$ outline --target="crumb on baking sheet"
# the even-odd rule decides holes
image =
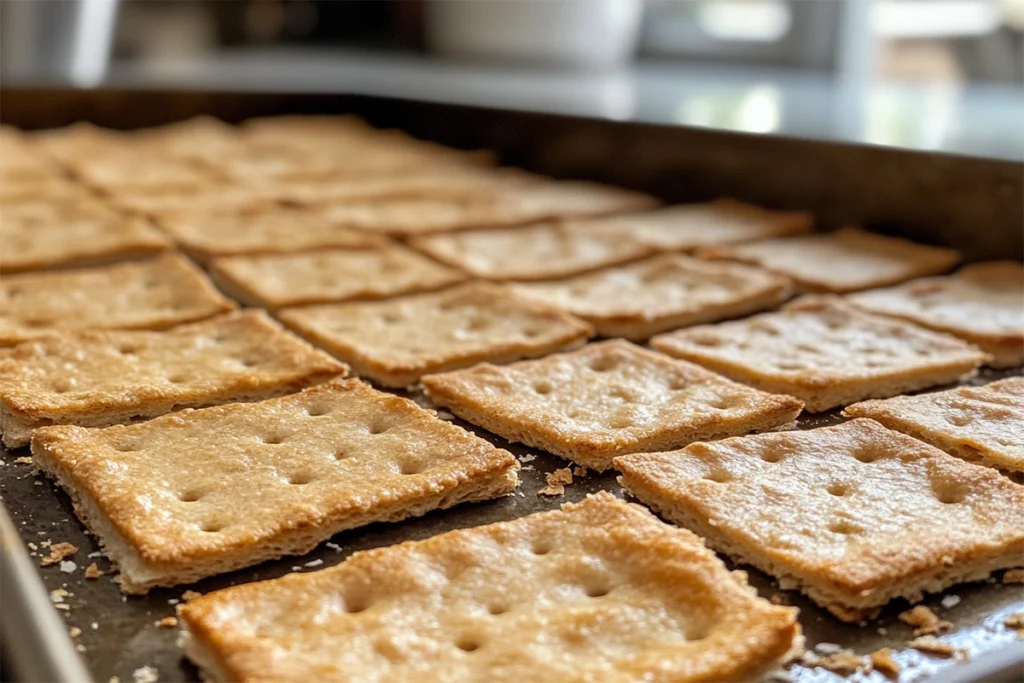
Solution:
[[[918,605],[909,610],[899,614],[899,619],[908,624],[915,627],[913,634],[916,638],[918,636],[931,635],[944,632],[954,627],[952,623],[941,619],[930,609],[923,605]]]
[[[576,466],[572,468],[572,473],[575,477],[582,478],[587,476],[588,470],[585,466]]]
[[[59,603],[63,602],[63,598],[69,596],[70,594],[68,591],[62,588],[58,588],[50,591],[50,596],[51,602],[55,603]]]
[[[55,544],[49,545],[49,555],[43,557],[40,562],[40,566],[46,567],[56,564],[75,554],[78,550],[76,546],[66,542],[63,542]],[[42,542],[43,547],[47,547],[48,543]]]
[[[849,650],[843,650],[819,657],[812,652],[805,652],[802,659],[804,665],[810,667],[818,667],[842,675],[849,675],[867,667],[868,663],[864,657],[855,654]]]
[[[61,562],[60,563],[59,570],[64,573],[70,574],[75,572],[77,568],[77,564],[72,561],[66,560]]]
[[[84,574],[84,578],[90,580],[94,580],[99,578],[104,575],[104,572],[98,568],[97,564],[93,562],[85,569]]]
[[[957,659],[969,659],[968,651],[943,642],[930,635],[925,635],[908,642],[908,646],[919,651],[945,657],[954,657]]]
[[[203,594],[196,591],[191,590],[187,590],[182,593],[181,598],[186,602],[201,597]]]
[[[178,619],[172,616],[168,616],[159,620],[160,621],[155,622],[155,626],[162,628],[172,628],[178,625]]]
[[[34,460],[30,457],[25,456],[23,457],[19,457],[15,459],[14,463],[25,464],[33,464]]]
[[[902,669],[901,665],[892,658],[892,651],[888,648],[882,648],[869,654],[869,658],[872,669],[890,678],[894,678],[898,677]]]
[[[547,486],[538,491],[538,495],[551,496],[560,496],[564,494],[565,490],[565,486],[572,484],[573,480],[573,472],[568,468],[560,468],[546,475]]]
[[[73,626],[68,629],[68,633],[71,638],[76,638],[81,635],[82,631],[79,627]]]
[[[1007,615],[1003,620],[1003,625],[1007,628],[1016,630],[1018,637],[1024,637],[1024,612],[1018,612]]]
[[[151,666],[143,666],[133,671],[132,677],[133,683],[155,683],[159,678],[159,673],[157,669]]]
[[[959,595],[948,595],[942,598],[941,603],[942,607],[946,609],[950,609],[954,607],[960,603],[962,599]]]
[[[1024,568],[1014,568],[1006,571],[1002,577],[1002,582],[1005,584],[1024,584]]]

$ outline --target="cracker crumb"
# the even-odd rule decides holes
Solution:
[[[848,649],[837,652],[820,657],[811,652],[806,652],[803,657],[803,663],[810,667],[819,667],[841,675],[849,675],[867,667],[868,665],[864,657],[858,656]]]
[[[91,559],[94,558],[98,558],[102,556],[102,553],[99,551],[93,551],[88,554],[87,557]]]
[[[304,564],[305,567],[318,567],[324,564],[323,559],[315,559]]]
[[[158,670],[151,666],[143,666],[133,671],[132,677],[133,683],[154,683],[158,681],[159,675]]]
[[[1002,581],[1005,584],[1024,584],[1024,568],[1017,568],[1008,570],[1003,574]]]
[[[339,544],[331,542],[325,543],[325,547],[329,548],[333,550],[337,553],[339,553],[342,551],[342,547]]]
[[[824,654],[835,654],[840,652],[844,649],[839,645],[835,643],[826,642],[822,642],[814,646],[815,650]]]
[[[168,616],[154,623],[158,628],[172,628],[177,626],[178,620],[172,616]]]
[[[539,491],[537,495],[552,496],[560,496],[564,494],[565,490],[565,486],[572,484],[573,478],[573,472],[568,468],[557,469],[553,472],[546,475],[547,486]]]
[[[191,590],[187,590],[183,592],[181,597],[186,603],[194,599],[201,597],[203,594],[196,591]]]
[[[48,539],[40,542],[41,547],[47,548],[51,546],[53,542]],[[46,533],[44,532],[39,532],[42,533]]]
[[[64,573],[73,573],[76,571],[77,567],[76,563],[72,561],[62,561],[59,566],[59,570]]]
[[[180,600],[172,598],[167,600],[168,605],[172,605],[173,606],[179,604]]]
[[[942,608],[949,609],[954,607],[961,602],[961,597],[957,595],[949,595],[942,598],[941,602]]]
[[[112,676],[108,681],[108,683],[120,683],[120,679],[116,676]]]
[[[1018,637],[1024,637],[1024,612],[1018,612],[1007,615],[1002,622],[1004,626],[1009,629],[1016,629]]]
[[[939,619],[932,610],[923,605],[918,605],[909,610],[898,615],[900,620],[910,625],[916,627],[912,634],[916,637],[927,635],[931,635],[944,632],[952,628],[953,623]]]
[[[75,645],[75,648],[77,652],[83,653],[87,651],[87,648],[82,644],[80,643]]]
[[[63,542],[51,545],[49,541],[45,541],[40,544],[44,547],[49,547],[50,551],[49,555],[43,557],[40,562],[40,566],[44,567],[53,565],[58,563],[73,555],[78,551],[77,547],[67,542]]]
[[[50,598],[53,603],[59,603],[63,602],[63,598],[71,594],[66,590],[62,588],[58,588],[50,591]]]
[[[517,456],[520,463],[525,464],[535,460],[537,456],[532,454],[525,454]]]
[[[91,625],[92,630],[97,630],[99,629],[99,625],[98,622],[92,622]]]
[[[784,593],[775,593],[770,596],[769,600],[772,604],[777,605],[788,605],[789,603],[787,597]]]
[[[30,549],[34,551],[38,550],[38,546],[34,543],[32,542],[28,542],[27,545]]]
[[[882,648],[874,652],[870,653],[869,658],[873,670],[877,671],[887,677],[894,678],[898,677],[902,669],[901,665],[892,658],[892,651],[888,648]]]
[[[448,411],[444,410],[437,410],[437,418],[444,420],[454,420],[455,416]]]
[[[69,611],[71,609],[69,604],[64,603],[58,603],[60,604],[55,604],[54,607],[59,610],[65,611]]]
[[[574,466],[572,470],[573,475],[580,478],[586,477],[588,473],[588,469],[583,466]]]
[[[84,578],[91,580],[97,579],[104,575],[104,572],[98,568],[97,564],[93,562],[86,568],[84,574]]]
[[[14,463],[25,464],[33,464],[33,460],[31,457],[23,456],[24,457],[19,457],[15,459]]]
[[[968,653],[965,649],[955,647],[947,643],[942,642],[931,635],[925,635],[908,642],[909,647],[927,653],[945,657],[954,657],[958,659],[968,659]]]
[[[81,635],[82,631],[79,627],[71,626],[68,631],[70,638],[76,638]]]

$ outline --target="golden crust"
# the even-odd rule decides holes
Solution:
[[[602,336],[619,336],[634,340],[644,340],[654,334],[681,327],[741,316],[769,308],[781,303],[792,294],[792,286],[788,279],[754,267],[726,262],[709,262],[678,254],[666,254],[622,266],[604,269],[562,280],[515,285],[517,292],[559,307],[591,323]]]
[[[499,367],[485,363],[466,370],[425,376],[422,381],[430,398],[459,416],[509,440],[540,448],[601,472],[611,466],[613,456],[634,452],[670,449],[696,441],[773,428],[791,422],[799,413],[803,403],[790,397],[770,395],[733,382],[690,363],[674,360],[619,339],[589,345],[576,351]]]
[[[631,237],[598,227],[588,230],[571,229],[561,222],[547,222],[522,227],[469,231],[413,238],[409,244],[440,261],[459,268],[481,278],[496,280],[542,280],[561,277],[635,260],[653,254],[655,250]]]
[[[842,293],[897,284],[916,277],[946,272],[960,260],[960,254],[955,250],[924,245],[848,227],[832,233],[822,233],[789,238],[768,240],[747,244],[710,247],[697,251],[701,257],[737,260],[758,265],[791,278],[807,291]]]
[[[94,427],[127,422],[139,416],[150,417],[178,409],[234,401],[263,399],[290,392],[345,373],[346,367],[287,332],[261,312],[250,311],[231,314],[161,332],[131,331],[85,331],[41,338],[0,351],[0,426],[6,447],[27,445],[32,428],[49,424],[75,424]]]
[[[849,406],[842,413],[847,416],[871,418],[888,427],[908,434],[961,459],[1012,472],[1024,472],[1024,378],[1015,377],[994,382],[981,387],[960,387],[948,391],[867,401]]]
[[[290,252],[328,248],[360,248],[384,245],[384,238],[344,228],[325,220],[317,213],[283,208],[275,209],[271,208],[263,211],[218,214],[210,212],[165,214],[158,219],[158,224],[175,239],[178,244],[196,259],[205,262],[215,257],[248,254],[260,254]]]
[[[356,554],[335,568],[217,591],[190,602],[179,609],[187,654],[204,665],[204,674],[213,681],[325,681],[358,680],[535,681],[539,680],[664,681],[682,682],[755,680],[781,662],[802,641],[795,609],[772,605],[755,595],[740,574],[731,572],[691,533],[664,525],[642,509],[602,493],[562,509]]]
[[[1012,367],[1024,363],[1024,264],[1011,261],[995,261],[965,266],[952,276],[919,279],[896,287],[859,293],[847,297],[848,301],[870,312],[902,318],[937,331],[952,334],[978,346],[994,357],[989,364],[998,367]]]
[[[858,419],[837,426],[806,431],[781,432],[695,444],[676,452],[624,456],[615,460],[624,488],[664,516],[704,536],[711,547],[780,578],[784,586],[797,586],[842,619],[856,619],[900,596],[916,602],[926,592],[938,592],[958,582],[982,579],[997,569],[1018,565],[1024,549],[1024,489],[989,469],[963,462],[908,436],[887,429],[872,420]]]
[[[201,186],[189,187],[148,188],[143,191],[133,188],[118,189],[113,187],[109,192],[111,202],[123,210],[148,216],[158,220],[182,214],[189,216],[204,213],[214,215],[233,212],[246,213],[270,211],[281,207],[274,195],[251,188],[227,184],[207,183]]]
[[[800,211],[776,211],[722,197],[712,202],[675,205],[643,213],[592,219],[578,219],[570,222],[572,229],[589,230],[596,228],[609,231],[613,230],[663,251],[688,251],[707,246],[747,242],[808,232],[813,228],[813,214]]]
[[[436,289],[466,280],[466,275],[396,244],[385,244],[375,248],[349,250],[345,249],[326,249],[310,252],[217,258],[211,262],[211,274],[224,290],[243,302],[272,309],[290,306],[359,299],[379,299],[399,294]]]
[[[170,243],[157,229],[140,219],[117,218],[113,220],[74,219],[50,223],[40,223],[29,226],[13,222],[0,222],[0,273],[18,272],[45,268],[95,265],[153,255],[168,248]]]
[[[654,208],[658,202],[652,196],[615,187],[579,181],[542,181],[527,183],[513,183],[501,190],[494,188],[466,197],[408,197],[374,201],[347,202],[324,210],[329,219],[350,227],[373,232],[401,235],[419,235],[445,231],[487,227],[494,228],[576,216],[603,215]]]
[[[584,343],[594,331],[585,323],[556,309],[516,296],[506,288],[484,282],[472,282],[439,292],[402,297],[380,302],[362,302],[290,309],[281,312],[280,319],[303,336],[352,366],[356,373],[370,378],[386,386],[405,387],[417,381],[424,374],[466,367],[482,361],[501,363],[538,356]]]
[[[779,312],[765,313],[744,320],[690,328],[655,337],[650,343],[658,350],[705,366],[728,377],[770,392],[792,395],[803,400],[808,411],[819,412],[868,398],[880,398],[957,381],[988,360],[987,354],[954,337],[928,331],[905,322],[862,312],[835,297],[813,296],[797,300]]]
[[[377,521],[393,521],[469,500],[479,500],[507,493],[517,485],[517,460],[507,453],[403,399],[376,391],[357,380],[336,380],[294,394],[257,403],[239,403],[169,414],[141,424],[94,429],[71,426],[45,427],[36,431],[31,445],[35,463],[70,492],[79,517],[101,540],[106,552],[119,567],[123,590],[143,593],[152,587],[177,585],[285,555],[305,553],[339,531]]]
[[[81,329],[163,329],[233,310],[236,306],[217,292],[202,272],[181,255],[173,253],[147,260],[79,270],[30,273],[6,276],[0,279],[0,344],[10,344],[58,331]]]

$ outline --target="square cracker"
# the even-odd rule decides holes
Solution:
[[[337,380],[280,398],[254,403],[237,403],[165,415],[141,424],[92,429],[69,425],[40,428],[32,437],[34,462],[70,494],[79,518],[100,540],[106,554],[119,570],[122,591],[142,594],[157,586],[175,586],[290,554],[303,554],[340,531],[380,521],[396,521],[460,503],[492,498],[512,491],[518,484],[516,458],[404,399],[374,390],[358,380]]]
[[[547,451],[599,471],[608,469],[616,455],[678,447],[696,441],[770,429],[793,421],[799,413],[803,404],[794,398],[767,394],[733,382],[693,364],[672,359],[619,339],[589,345],[576,351],[499,367],[484,363],[470,369],[426,376],[422,381],[430,398],[464,419],[507,439]]]
[[[439,292],[402,297],[380,302],[358,302],[291,309],[280,312],[281,320],[308,339],[351,365],[355,372],[390,387],[404,387],[414,383],[424,374],[467,367],[483,361],[502,363],[538,356],[584,343],[593,331],[588,325],[561,311],[517,296],[504,287],[482,282],[472,282]]]
[[[793,293],[789,279],[758,268],[727,262],[709,262],[678,254],[666,254],[645,260],[580,275],[562,280],[514,285],[515,291],[559,307],[588,321],[604,336],[643,340],[655,334],[684,326],[742,316],[772,307],[785,301]]]
[[[625,263],[657,253],[655,249],[629,236],[597,226],[589,230],[573,229],[561,222],[546,222],[521,227],[457,232],[413,238],[409,244],[442,262],[459,268],[481,278],[496,280],[542,280],[567,276],[603,267]]]
[[[143,192],[133,188],[109,191],[110,201],[124,211],[141,214],[157,219],[184,213],[186,217],[200,214],[221,215],[229,213],[253,213],[261,211],[270,211],[280,208],[280,203],[272,194],[245,187],[226,184],[208,183],[197,187],[174,187],[147,189]]]
[[[567,217],[605,215],[656,207],[659,201],[648,195],[616,187],[578,181],[542,181],[538,182],[514,182],[504,189],[491,188],[466,196],[434,197],[403,197],[387,199],[346,202],[324,210],[330,219],[347,226],[368,231],[408,236],[485,227],[496,228]]]
[[[965,463],[911,437],[887,429],[872,420],[858,419],[834,427],[766,434],[691,445],[677,452],[624,456],[615,460],[623,487],[661,515],[702,535],[711,547],[778,578],[783,588],[797,587],[845,622],[868,617],[895,597],[918,602],[926,592],[937,592],[957,583],[983,579],[995,570],[1018,565],[1024,550],[1024,489],[988,468]]]
[[[0,222],[0,273],[7,273],[57,267],[75,267],[92,266],[153,255],[168,248],[170,244],[164,235],[144,220],[118,217],[113,219],[69,219],[51,223],[41,223],[29,226],[13,222]]]
[[[360,248],[383,245],[385,238],[345,228],[326,220],[320,213],[291,209],[270,207],[264,210],[249,212],[219,213],[204,212],[163,214],[157,220],[158,224],[175,239],[177,243],[193,257],[204,263],[216,257],[237,255],[278,253],[331,248]]]
[[[281,395],[345,373],[346,367],[282,329],[263,312],[249,311],[231,314],[161,332],[137,331],[86,331],[44,337],[0,350],[0,427],[6,447],[26,446],[35,427],[53,424],[73,424],[91,427],[106,426],[164,414],[181,408],[205,406],[228,402],[257,400]]]
[[[180,607],[185,652],[211,681],[301,681],[314,680],[501,682],[553,680],[580,681],[666,681],[757,680],[800,648],[802,639],[794,608],[772,605],[752,592],[741,573],[732,572],[690,532],[663,524],[641,508],[600,492],[583,502],[505,522],[454,531],[420,541],[357,553],[337,567],[216,591]]]
[[[688,251],[707,246],[737,243],[793,235],[810,231],[814,220],[811,213],[799,211],[776,211],[722,197],[712,202],[675,205],[648,212],[592,219],[576,219],[571,222],[573,229],[589,230],[596,227],[607,230],[614,230],[664,251]]]
[[[791,278],[806,291],[843,293],[897,284],[916,277],[941,273],[950,269],[961,259],[959,253],[951,249],[929,246],[848,227],[835,232],[761,241],[748,244],[726,245],[700,249],[698,253],[701,257],[736,260],[758,265]]]
[[[1012,367],[1024,363],[1024,264],[1012,261],[998,261],[967,265],[951,276],[919,279],[897,287],[864,292],[848,296],[847,301],[871,312],[898,317],[935,330],[955,335],[978,346],[992,355],[993,359],[989,364],[995,367]]]
[[[290,306],[359,299],[378,299],[405,293],[438,289],[467,279],[466,275],[396,244],[383,244],[375,248],[359,249],[324,249],[316,251],[216,258],[211,263],[211,274],[221,288],[235,298],[248,304],[273,309]]]
[[[804,400],[807,411],[820,412],[868,398],[882,398],[906,392],[952,383],[969,375],[990,358],[986,353],[956,338],[917,327],[906,322],[862,312],[835,297],[812,296],[795,301],[781,311],[762,314],[743,320],[696,327],[656,336],[650,344],[662,352],[700,364],[736,380],[775,393],[788,394]]]
[[[888,427],[908,434],[957,457],[1010,472],[1024,473],[1024,377],[1013,377],[978,387],[961,387],[947,391],[861,402],[847,407],[842,413],[847,416],[872,418]]]
[[[87,269],[16,274],[0,278],[0,344],[10,344],[58,331],[82,329],[165,329],[178,324],[195,321],[235,309],[235,304],[219,294],[202,272],[183,256],[174,253],[150,259]]]

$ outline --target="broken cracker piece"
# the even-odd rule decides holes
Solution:
[[[159,628],[173,628],[178,625],[178,621],[176,617],[169,616],[161,619],[154,624]]]
[[[695,441],[764,430],[792,421],[801,410],[800,400],[758,392],[684,361],[677,361],[619,339],[589,345],[576,351],[500,366],[481,364],[465,370],[425,376],[422,381],[429,397],[460,417],[509,440],[545,450],[600,472],[610,468],[616,455],[678,447]]]
[[[889,678],[894,678],[898,677],[903,667],[893,658],[893,651],[889,648],[882,648],[871,653],[869,657],[872,669],[880,673]]]
[[[871,420],[857,419],[835,426],[802,431],[776,432],[696,444],[675,452],[628,455],[614,459],[623,488],[666,518],[701,534],[710,546],[740,562],[750,564],[803,592],[843,621],[861,621],[897,597],[917,603],[925,593],[938,592],[957,583],[981,580],[997,570],[1017,564],[1024,550],[1024,528],[1016,521],[1024,517],[1024,488],[986,467],[972,465]]]
[[[93,562],[85,569],[84,574],[84,578],[88,580],[93,580],[98,579],[106,573],[98,568],[97,564]]]
[[[45,567],[60,563],[68,557],[73,556],[78,550],[76,546],[66,542],[60,542],[49,546],[49,554],[41,559],[40,566]]]
[[[576,504],[506,522],[449,532],[423,540],[358,553],[335,567],[217,591],[180,607],[185,652],[211,681],[406,680],[484,681],[591,680],[636,680],[653,671],[677,683],[716,680],[755,680],[785,661],[801,643],[795,609],[774,606],[759,598],[692,534],[661,523],[643,509],[602,492]]]
[[[405,399],[376,391],[358,380],[336,380],[284,397],[253,403],[236,403],[198,410],[188,409],[134,425],[90,429],[74,426],[43,427],[35,432],[31,448],[37,464],[71,495],[78,517],[101,540],[106,554],[120,572],[120,586],[127,593],[142,594],[157,586],[174,586],[290,554],[303,554],[340,531],[379,521],[395,521],[464,502],[489,499],[511,492],[518,484],[518,463],[512,455],[450,423],[442,421]]]
[[[969,654],[967,650],[938,640],[935,636],[929,635],[925,635],[916,638],[908,642],[908,646],[919,651],[944,657],[952,657],[958,659],[969,659]]]
[[[916,605],[911,609],[903,612],[898,615],[900,620],[914,627],[913,635],[917,636],[937,634],[947,631],[953,627],[953,623],[942,620],[929,608],[923,605]]]
[[[809,652],[804,653],[801,663],[809,667],[819,667],[838,674],[846,676],[867,668],[868,662],[863,656],[859,656],[849,650],[840,650],[840,651],[822,656]]]
[[[564,494],[566,486],[571,484],[573,480],[573,474],[569,468],[561,468],[547,474],[546,479],[547,486],[538,491],[538,495],[555,496],[559,496]]]

